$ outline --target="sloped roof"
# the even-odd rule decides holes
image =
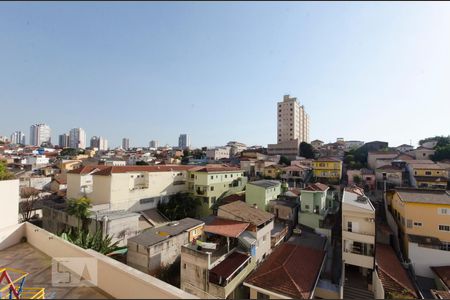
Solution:
[[[154,165],[150,166],[109,166],[100,170],[95,172],[94,175],[99,175],[108,176],[114,173],[140,172],[164,172],[177,171],[190,170],[193,166],[183,165]]]
[[[445,191],[435,190],[413,189],[397,189],[396,191],[400,198],[402,202],[422,203],[441,204],[450,205],[450,194]]]
[[[109,168],[109,166],[101,165],[89,165],[87,166],[83,166],[73,170],[69,171],[68,174],[88,174],[97,169],[99,170],[103,170],[104,169]]]
[[[232,220],[216,217],[213,221],[204,226],[204,231],[207,232],[212,233],[223,236],[237,238],[242,232],[246,230],[250,223],[248,223]]]
[[[318,182],[316,183],[308,184],[308,186],[303,190],[310,191],[325,191],[330,188],[326,185]]]
[[[245,203],[240,201],[236,201],[228,204],[223,205],[219,207],[219,215],[221,210],[234,216],[237,220],[250,223],[256,226],[258,226],[274,218],[273,214],[263,211],[257,208],[252,207]]]
[[[401,293],[403,290],[407,290],[413,298],[418,298],[413,284],[405,269],[400,262],[395,253],[393,249],[388,245],[377,243],[376,248],[376,262],[378,266],[379,275],[385,291]]]
[[[275,187],[281,185],[281,182],[276,180],[260,180],[256,181],[248,182],[248,184],[250,184],[261,187],[266,188],[266,189],[269,188]]]
[[[450,288],[450,265],[446,265],[448,266],[442,266],[430,267],[435,274],[440,278],[447,287],[448,288]]]
[[[309,299],[314,288],[317,278],[320,274],[325,255],[325,251],[288,243],[284,243],[276,249],[245,281],[246,283],[271,291],[290,297],[298,299]]]

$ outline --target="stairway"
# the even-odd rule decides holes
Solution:
[[[370,291],[365,289],[357,288],[349,286],[344,286],[344,293],[343,298],[346,299],[374,299],[374,295],[373,292]]]

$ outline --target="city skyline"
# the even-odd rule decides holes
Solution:
[[[158,140],[161,144],[177,145],[177,137],[184,132],[190,135],[194,147],[222,145],[233,139],[251,145],[265,145],[277,142],[277,125],[273,107],[286,94],[297,97],[312,118],[310,140],[334,141],[340,136],[347,140],[386,141],[392,146],[413,143],[428,136],[447,135],[450,124],[448,105],[450,90],[446,78],[450,78],[450,41],[450,6],[446,3],[433,4],[415,3],[405,6],[394,3],[345,3],[326,6],[320,3],[268,3],[256,5],[244,3],[207,3],[200,6],[194,3],[116,3],[112,6],[96,3],[2,3],[0,14],[0,42],[5,45],[2,65],[5,72],[0,73],[0,101],[5,111],[21,111],[21,116],[5,113],[0,128],[0,135],[10,136],[15,131],[29,132],[29,125],[44,122],[52,128],[51,141],[56,144],[59,136],[72,128],[83,127],[89,137],[100,135],[108,139],[111,147],[120,146],[122,137],[129,137],[133,146],[145,146],[152,140]],[[410,126],[410,120],[434,120]]]

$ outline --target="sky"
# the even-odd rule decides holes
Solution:
[[[429,136],[450,134],[450,3],[331,2],[9,2],[0,2],[0,135],[8,135],[17,130],[24,131],[28,141],[30,124],[47,123],[52,129],[52,141],[57,143],[58,135],[77,127],[85,128],[88,138],[100,134],[108,139],[110,147],[119,146],[123,137],[130,138],[130,146],[147,146],[150,140],[158,140],[160,144],[176,145],[180,133],[190,134],[192,146],[217,146],[235,140],[251,145],[264,145],[276,142],[276,104],[286,93],[297,98],[311,117],[310,138],[332,143],[339,137],[349,140],[387,140],[390,146],[412,143]]]

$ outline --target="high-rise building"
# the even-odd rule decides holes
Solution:
[[[189,135],[185,134],[180,134],[179,139],[178,145],[180,149],[190,148],[190,139]]]
[[[152,148],[158,148],[159,146],[159,142],[156,140],[151,140],[149,143],[149,147]]]
[[[277,103],[277,144],[268,144],[268,155],[283,155],[293,159],[299,155],[299,146],[301,142],[309,142],[310,120],[309,116],[306,112],[304,106],[299,104],[297,98],[291,97],[288,95],[284,95],[283,101]]]
[[[59,136],[59,140],[58,138],[59,142],[59,147],[64,148],[70,147],[69,146],[69,135],[65,133],[60,135]]]
[[[108,149],[108,140],[100,136],[93,136],[90,141],[90,147],[93,148],[98,148],[98,150],[103,151],[109,150]]]
[[[86,134],[83,128],[74,128],[70,130],[69,135],[69,147],[78,149],[78,148],[82,149],[86,148]]]
[[[310,124],[309,115],[307,114],[303,105],[300,105],[296,98],[292,98],[288,95],[285,95],[282,102],[278,102],[277,107],[277,116],[278,121],[277,125],[278,131],[278,136],[277,140],[279,144],[280,143],[290,141],[297,139],[299,143],[304,142],[309,142],[309,132]]]
[[[51,141],[51,130],[49,126],[45,124],[35,124],[30,127],[30,145],[37,146],[41,146],[42,143],[50,143]]]
[[[122,149],[127,150],[129,149],[129,139],[127,138],[123,138],[122,141]]]
[[[23,132],[19,131],[15,131],[11,136],[10,142],[13,144],[20,144],[25,145],[25,134]]]

